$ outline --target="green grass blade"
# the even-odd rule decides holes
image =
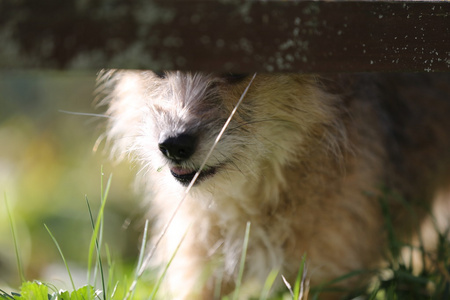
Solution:
[[[295,284],[293,294],[294,292],[294,298],[295,300],[299,299],[303,299],[303,296],[305,292],[306,286],[305,288],[306,272],[306,254],[303,254],[301,262],[300,267]]]
[[[95,223],[93,217],[92,211],[90,205],[87,195],[85,195],[85,198],[87,206],[90,219],[92,228],[93,228],[93,232],[95,229]],[[91,268],[89,267],[88,268],[88,283],[90,283],[90,272]],[[94,253],[89,252],[89,258],[91,258],[93,254]],[[88,260],[88,265],[90,266],[90,260]],[[95,236],[95,240],[97,243],[97,239]]]
[[[108,245],[105,245],[106,255],[107,255],[108,273],[108,280],[107,287],[108,295],[107,299],[113,299],[118,284],[115,278],[116,272],[116,262],[113,260],[110,249],[109,249]]]
[[[17,237],[15,227],[15,223],[14,218],[10,210],[6,195],[6,192],[4,196],[6,208],[9,219],[11,231],[12,233],[15,250],[16,257],[18,270],[21,281],[21,282],[25,282],[26,280],[25,278],[23,266],[19,252],[19,249]]]
[[[214,293],[213,298],[214,300],[221,299],[222,288],[223,282],[224,273],[225,273],[224,267],[222,264],[222,268],[218,268],[217,278],[216,276],[215,282]],[[224,300],[223,298],[222,300]]]
[[[269,296],[270,292],[271,289],[279,273],[279,271],[277,270],[272,270],[267,277],[261,293],[260,300],[267,300]]]
[[[149,222],[150,221],[146,220],[144,228],[144,234],[143,232],[142,242],[140,250],[140,253],[137,266],[137,270],[141,269],[144,259],[147,240],[148,238],[148,232]],[[138,273],[139,272],[136,272],[136,276]]]
[[[232,300],[237,300],[238,298],[240,288],[242,281],[245,264],[246,256],[248,247],[250,231],[250,227],[251,223],[247,221],[246,228],[244,239],[243,248],[241,256],[240,265],[236,286],[233,296]]]
[[[304,257],[306,256],[303,256],[297,276],[295,283],[293,292],[294,294],[294,298],[295,300],[299,299],[301,282],[303,274],[304,264]]]
[[[0,300],[7,300],[16,299],[12,296],[7,294],[6,292],[1,289],[0,290]]]
[[[104,287],[104,279],[103,268],[101,264],[100,254],[101,252],[101,248],[103,244],[103,237],[104,215],[102,212],[101,218],[99,215],[98,217],[100,220],[100,225],[98,238],[96,242],[98,255],[99,261],[98,259],[102,279],[103,289]],[[106,202],[107,196],[109,192],[109,189],[112,177],[112,173],[110,176],[107,183],[107,188],[108,189],[104,190],[104,185],[103,181],[104,177],[103,168],[103,164],[101,167],[101,190],[100,188],[101,202],[102,206],[107,203]],[[104,290],[105,291],[104,295],[106,296],[106,291]]]
[[[110,297],[110,299],[114,299],[117,289],[119,285],[119,282],[117,281],[111,290],[112,290]]]
[[[104,212],[106,201],[111,185],[112,175],[110,175],[105,190],[101,194],[102,198],[101,199],[101,205],[100,209],[98,213],[97,219],[93,228],[94,231],[92,235],[89,249],[88,264],[88,283],[90,280],[90,271],[92,267],[93,261],[93,257],[94,249],[98,250],[97,251],[97,256],[99,260],[99,265],[101,265],[101,261],[100,257],[102,238],[102,231],[101,233],[102,228]],[[102,280],[103,290],[103,296],[105,300],[107,296],[106,294],[104,276],[102,266],[101,269]],[[94,224],[92,216],[90,212],[92,225]],[[103,179],[102,181],[102,187],[103,185]]]
[[[358,276],[362,274],[374,273],[374,271],[366,270],[357,270],[348,273],[329,281],[319,285],[316,287],[311,288],[310,291],[316,294],[316,295],[322,292],[343,291],[345,291],[345,289],[337,286],[335,286],[335,284],[353,277]]]
[[[144,259],[147,240],[149,222],[150,221],[146,220],[144,230],[140,252],[138,261],[135,273],[134,279],[131,285],[127,296],[125,299],[129,299],[127,298],[133,299],[136,287],[136,285],[140,277],[140,270],[141,270]]]
[[[61,256],[67,270],[74,292],[76,289],[70,270],[70,269],[65,258],[63,253],[56,239],[53,235],[45,223],[44,225],[45,227],[51,237],[57,248]],[[75,298],[78,299],[78,297]]]
[[[104,300],[106,300],[106,296],[105,281],[104,277],[102,261],[100,251],[99,243],[96,235],[95,234],[95,225],[93,217],[91,208],[87,196],[86,197],[86,201],[91,222],[92,227],[94,232],[93,231],[93,236],[95,239],[95,246],[97,254],[97,259],[100,270],[102,284],[103,292],[103,296]],[[90,268],[89,266],[88,268],[88,284],[90,281]],[[93,249],[90,249],[89,256],[91,259],[93,255],[94,254],[90,251]],[[94,280],[95,282],[96,275],[94,275]],[[103,213],[101,217],[102,219],[103,217]],[[88,263],[90,267],[90,262],[88,262]],[[92,244],[92,239],[91,242]]]

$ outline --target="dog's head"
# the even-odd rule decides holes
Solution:
[[[329,123],[332,115],[328,97],[317,88],[313,77],[290,74],[257,74],[247,93],[228,126],[216,144],[217,138],[227,120],[253,77],[242,74],[215,74],[172,72],[156,73],[149,71],[116,71],[108,81],[115,84],[107,101],[109,106],[108,113],[111,117],[108,135],[118,153],[131,153],[144,167],[163,174],[184,185],[188,185],[202,165],[204,165],[196,182],[200,184],[214,177],[220,177],[230,182],[238,174],[241,182],[247,178],[260,175],[261,169],[276,165],[280,166],[292,159],[300,157],[309,147],[307,141],[314,137],[320,139],[323,134],[320,124]],[[204,162],[213,145],[214,149],[208,159]],[[276,168],[270,171],[277,172]]]

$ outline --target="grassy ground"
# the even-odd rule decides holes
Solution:
[[[111,176],[105,185],[102,175],[101,186],[100,206],[96,210],[98,215],[93,216],[93,209],[86,198],[92,234],[89,245],[86,250],[88,259],[87,266],[87,279],[85,285],[78,287],[74,283],[70,268],[59,243],[48,226],[45,227],[66,268],[71,287],[68,291],[55,288],[51,282],[44,283],[27,281],[23,271],[20,250],[15,242],[18,269],[22,280],[21,289],[16,293],[9,293],[0,290],[0,300],[15,299],[19,300],[50,299],[101,299],[105,300],[122,299],[158,299],[158,290],[165,273],[158,278],[152,276],[151,272],[141,272],[145,259],[148,223],[146,223],[139,257],[135,267],[131,269],[124,268],[124,265],[112,258],[112,254],[109,245],[103,242],[106,200],[111,186]],[[429,262],[427,267],[418,273],[413,270],[408,261],[397,258],[401,248],[413,248],[396,240],[394,232],[389,232],[391,253],[389,263],[385,269],[374,272],[376,279],[371,287],[350,297],[360,299],[386,299],[390,300],[405,299],[449,299],[450,285],[450,243],[446,238],[448,233],[441,233],[436,254],[425,253],[421,248],[414,250],[419,252],[423,260]],[[320,299],[320,292],[328,289],[326,285],[319,287],[309,287],[307,281],[307,272],[304,267],[308,257],[304,256],[303,263],[296,282],[292,283],[285,282],[287,288],[270,298],[268,295],[277,273],[271,274],[268,279],[259,299],[283,300],[288,299]],[[240,268],[236,291],[221,300],[231,300],[240,299],[240,282],[245,269],[245,257],[251,224],[247,223]],[[17,242],[16,227],[13,215],[9,212],[10,224],[14,241]],[[355,272],[336,279],[333,283],[359,273]],[[389,213],[385,212],[386,221],[388,232],[390,227]],[[171,267],[169,262],[166,268]]]

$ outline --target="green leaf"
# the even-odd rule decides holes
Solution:
[[[70,294],[68,291],[60,291],[58,297],[58,299],[63,300],[69,300],[71,299]]]
[[[85,300],[94,299],[97,295],[94,289],[91,285],[86,285],[70,293],[67,291],[60,291],[57,299],[62,300],[72,300],[83,299]]]
[[[16,299],[23,300],[47,300],[49,299],[48,288],[47,286],[38,282],[24,282],[21,287],[21,293],[20,291],[21,296],[17,298],[13,297]]]
[[[87,299],[85,300],[91,299],[95,299],[95,298],[97,295],[94,289],[91,285],[85,285],[76,291],[72,292],[71,299],[71,300],[80,299]]]

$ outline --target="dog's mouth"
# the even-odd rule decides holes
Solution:
[[[188,186],[195,176],[195,175],[198,171],[198,170],[180,167],[179,166],[175,166],[170,168],[170,171],[172,175],[178,181],[182,184],[186,186]],[[216,173],[217,169],[218,168],[209,168],[201,171],[194,184],[195,185],[208,178],[212,176]]]

